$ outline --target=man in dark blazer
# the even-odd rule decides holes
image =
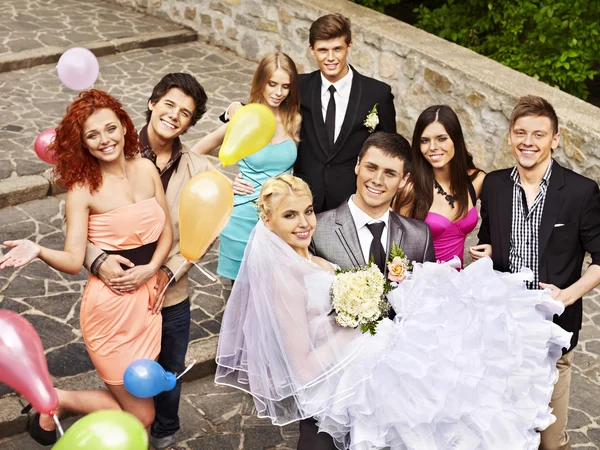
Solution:
[[[309,33],[310,49],[320,69],[309,74],[300,74],[300,81],[302,121],[301,136],[294,173],[307,181],[313,193],[313,204],[317,213],[338,207],[356,190],[356,178],[354,168],[360,150],[372,131],[378,130],[396,133],[394,98],[389,85],[361,74],[346,62],[352,46],[350,21],[340,14],[331,14],[318,18],[311,26]],[[364,123],[375,106],[376,111],[372,116],[371,123]]]
[[[557,116],[552,106],[541,97],[527,96],[519,100],[510,118],[509,143],[517,164],[514,168],[495,171],[486,176],[481,193],[481,227],[479,233],[479,245],[471,248],[470,252],[475,260],[486,254],[492,257],[495,269],[504,272],[515,272],[526,266],[533,271],[534,281],[526,283],[529,289],[551,289],[554,298],[563,302],[566,308],[563,314],[554,318],[555,323],[573,334],[570,347],[558,362],[559,378],[554,388],[551,403],[557,421],[541,433],[541,450],[571,450],[571,444],[566,429],[573,353],[582,323],[582,296],[600,284],[600,191],[596,182],[563,167],[552,159],[552,151],[558,146],[559,140]],[[591,253],[592,263],[582,276],[583,261],[586,252]]]
[[[318,18],[311,26],[309,33],[310,49],[319,67],[318,71],[299,75],[302,121],[301,134],[294,174],[304,179],[312,190],[315,213],[335,208],[354,193],[356,182],[354,169],[359,152],[364,142],[374,130],[396,133],[394,97],[388,84],[362,75],[349,65],[347,59],[352,46],[350,21],[341,14],[330,14]],[[237,103],[229,107],[231,115],[241,106]],[[228,118],[226,112],[220,117],[224,121]],[[241,181],[251,190],[253,185]]]
[[[411,156],[411,147],[406,139],[396,133],[374,132],[365,142],[355,163],[356,179],[354,193],[335,209],[320,213],[317,217],[317,225],[310,248],[312,253],[344,268],[365,266],[372,256],[384,274],[393,243],[397,244],[405,253],[409,260],[419,262],[436,261],[430,228],[424,222],[404,217],[391,211],[390,204],[397,191],[405,185],[410,170]],[[335,450],[335,446],[331,437],[325,433],[319,433],[315,420],[307,419],[300,422],[300,437],[297,450]]]

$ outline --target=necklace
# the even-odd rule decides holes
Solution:
[[[443,195],[445,199],[454,210],[455,204],[454,206],[455,201],[455,197],[447,193],[438,182],[434,178],[434,186],[436,189],[438,194]]]
[[[110,173],[106,172],[102,172],[102,174],[107,176],[111,178],[118,179],[127,179],[127,174],[125,171],[125,174],[121,176],[114,175]]]

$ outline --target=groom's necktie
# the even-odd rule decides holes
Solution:
[[[379,221],[374,223],[366,224],[373,236],[373,239],[371,243],[369,254],[369,259],[373,257],[375,263],[379,268],[382,273],[384,273],[385,267],[385,261],[386,255],[385,251],[381,242],[381,237],[385,226],[384,222]]]
[[[330,98],[327,109],[326,114],[326,118],[325,122],[330,148],[331,151],[334,145],[335,139],[335,126],[336,106],[334,98],[334,94],[336,91],[335,86],[331,85],[328,89],[330,93]]]

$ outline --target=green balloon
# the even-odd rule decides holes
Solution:
[[[52,450],[148,450],[148,435],[143,425],[135,416],[123,411],[105,410],[92,413],[82,418],[72,425],[58,441]]]

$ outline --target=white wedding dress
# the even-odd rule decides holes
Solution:
[[[375,449],[412,450],[538,450],[540,431],[555,421],[548,404],[558,375],[555,365],[563,347],[569,347],[570,334],[551,322],[553,314],[561,314],[564,308],[546,292],[525,290],[523,282],[531,273],[505,274],[493,271],[491,259],[486,258],[475,262],[462,271],[455,270],[454,263],[416,265],[412,277],[393,291],[389,299],[399,316],[393,321],[386,319],[379,323],[375,337],[337,326],[331,314],[330,288],[334,275],[301,257],[259,221],[250,239],[239,274],[225,310],[217,354],[216,382],[236,387],[252,394],[260,417],[270,417],[274,424],[281,425],[314,416],[321,430],[332,435],[339,449],[368,450]]]

